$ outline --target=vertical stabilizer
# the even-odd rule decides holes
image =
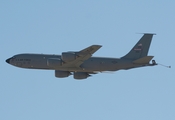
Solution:
[[[143,57],[147,56],[149,49],[152,39],[152,38],[154,34],[146,33],[142,36],[142,37],[130,51],[129,53],[122,57],[122,58],[135,60]]]

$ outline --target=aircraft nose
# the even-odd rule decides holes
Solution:
[[[9,58],[5,61],[8,63],[10,63],[11,58]]]

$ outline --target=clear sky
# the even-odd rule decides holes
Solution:
[[[146,0],[142,1],[138,0],[127,1],[119,0],[88,0],[84,1],[80,0],[60,0],[56,1],[34,0],[27,1],[21,0],[0,0],[0,39],[1,43],[0,54],[0,120],[108,120],[175,120],[175,54],[175,1],[171,0],[167,1],[163,0]],[[111,74],[107,73],[98,74],[81,81],[74,80],[72,76],[61,79],[54,77],[54,71],[24,69],[15,67],[10,65],[5,62],[6,59],[20,53],[37,53],[58,54],[69,51],[78,51],[93,44],[98,44],[104,46],[93,55],[95,56],[120,57],[126,54],[143,35],[135,33],[146,33],[144,32],[156,33],[157,35],[153,37],[149,55],[155,55],[154,59],[159,63],[172,66],[171,69],[159,66],[140,68],[129,70],[123,70],[115,72]]]

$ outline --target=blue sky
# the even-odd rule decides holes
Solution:
[[[167,120],[175,120],[175,78],[174,74],[175,58],[174,54],[175,48],[174,34],[175,32],[175,1],[171,0],[167,2],[162,0],[158,1],[154,1],[150,0],[144,1],[135,0],[131,1],[108,0],[90,1],[73,0],[45,1],[41,0],[35,1],[18,1],[2,0],[0,3],[0,33],[1,49],[0,64],[1,68],[0,83],[0,120],[7,120],[11,119],[16,120],[36,120],[40,119],[45,120],[51,119],[52,120],[60,119],[65,120],[88,120],[92,119],[101,120],[111,119],[130,120]],[[154,59],[159,63],[173,66],[169,69],[160,66],[140,68],[126,71],[122,70],[111,74],[105,73],[95,75],[85,80],[80,81],[74,80],[72,76],[61,79],[54,77],[54,71],[23,69],[11,66],[4,61],[15,54],[24,53],[37,53],[58,54],[68,51],[78,51],[93,44],[98,44],[104,46],[93,55],[95,56],[120,57],[126,54],[140,38],[143,35],[135,33],[146,33],[144,32],[156,33],[153,39],[149,53],[149,55],[155,55]]]

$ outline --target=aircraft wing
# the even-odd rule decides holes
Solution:
[[[91,57],[93,53],[94,53],[103,46],[99,45],[93,45],[91,46],[90,46],[78,52],[75,52],[77,56],[77,57],[74,61],[68,62],[62,65],[64,67],[79,67],[83,62]]]

